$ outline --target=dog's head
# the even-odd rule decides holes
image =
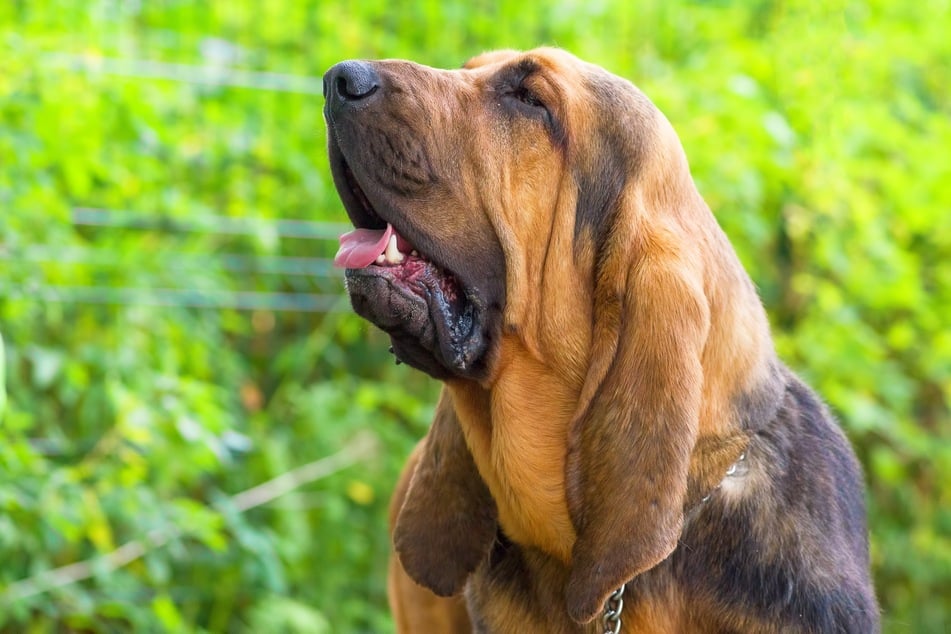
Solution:
[[[772,343],[754,289],[695,187],[679,140],[667,120],[634,85],[556,48],[485,54],[447,72],[403,61],[343,61],[324,76],[332,176],[356,231],[342,238],[337,264],[346,267],[348,288],[355,310],[391,335],[397,357],[439,379],[477,382],[482,390],[558,389],[539,421],[552,421],[549,430],[528,426],[521,434],[543,434],[565,449],[554,463],[563,473],[561,502],[572,542],[569,544],[568,613],[579,621],[592,619],[609,593],[624,581],[660,562],[675,548],[688,498],[688,475],[698,480],[698,491],[736,458],[737,451],[724,451],[721,464],[690,464],[699,437],[727,437],[742,425],[739,403],[751,403],[770,362]],[[453,465],[473,462],[447,460],[448,442],[438,463],[426,464],[431,482],[412,487],[395,536],[440,531],[440,542],[479,543],[462,565],[445,565],[452,553],[418,553],[404,558],[407,570],[425,585],[448,592],[460,586],[495,535],[487,528],[475,536],[451,517],[440,523],[438,488]],[[519,501],[492,491],[502,523],[517,516]],[[496,457],[475,456],[491,489],[494,482],[484,470],[508,468]],[[514,416],[509,408],[493,408],[493,416]]]
[[[504,52],[480,56],[458,71],[441,71],[402,61],[349,61],[336,65],[324,76],[330,159],[334,181],[356,231],[344,237],[337,261],[347,269],[348,289],[356,311],[391,335],[396,357],[438,378],[459,377],[484,379],[492,374],[504,319],[512,331],[539,308],[531,300],[550,260],[556,268],[570,267],[579,255],[579,233],[600,239],[644,148],[655,112],[633,86],[563,52],[544,48],[526,55]],[[560,228],[570,226],[571,233],[561,236]]]

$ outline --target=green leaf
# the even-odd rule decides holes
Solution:
[[[187,631],[181,614],[170,596],[166,592],[156,596],[151,603],[151,608],[157,619],[162,626],[164,631],[171,632],[182,632]]]

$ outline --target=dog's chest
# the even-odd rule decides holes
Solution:
[[[488,561],[471,578],[466,591],[468,604],[476,632],[488,634],[515,632],[522,634],[602,634],[606,628],[600,616],[586,625],[575,624],[567,614],[564,590],[568,572],[565,566],[542,554],[513,544],[501,533]],[[641,576],[625,593],[620,632],[624,634],[690,633],[694,631],[683,618],[682,602],[667,565],[662,566]]]
[[[496,504],[501,528],[517,543],[534,547],[562,561],[569,562],[576,535],[569,514],[565,490],[565,455],[567,426],[573,406],[572,395],[558,396],[565,389],[544,374],[537,374],[531,384],[520,381],[500,381],[490,397],[453,390],[453,402],[474,461]]]

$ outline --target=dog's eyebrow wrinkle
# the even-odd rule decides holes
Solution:
[[[518,84],[526,78],[536,73],[541,70],[541,65],[535,60],[531,58],[523,58],[514,63],[507,66],[502,69],[497,76],[497,82],[504,84],[508,83],[513,84]]]
[[[521,76],[523,78],[536,72],[542,67],[540,65],[536,60],[529,58],[518,61],[514,68]]]

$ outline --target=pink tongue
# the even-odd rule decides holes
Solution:
[[[340,268],[364,268],[375,262],[376,258],[384,252],[390,237],[394,231],[393,227],[388,223],[385,230],[356,229],[339,237],[340,246],[334,260],[334,266]]]

